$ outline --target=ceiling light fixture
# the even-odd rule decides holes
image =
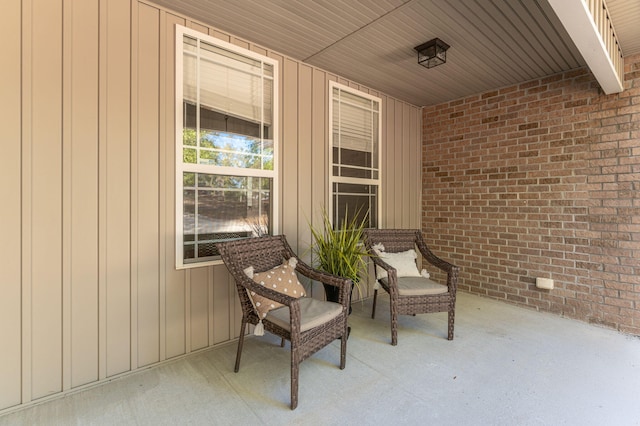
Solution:
[[[446,51],[450,46],[438,38],[435,38],[414,48],[418,53],[418,63],[427,68],[431,68],[446,62]]]

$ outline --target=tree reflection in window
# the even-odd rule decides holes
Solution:
[[[177,133],[176,184],[177,217],[176,262],[178,268],[194,263],[210,262],[218,256],[215,244],[221,241],[273,233],[277,208],[277,165],[276,161],[277,109],[277,61],[183,27],[177,26],[176,32],[181,48],[176,60],[176,98],[178,102],[176,122]]]

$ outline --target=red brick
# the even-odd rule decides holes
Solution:
[[[442,105],[430,106],[423,110],[423,166],[422,229],[433,236],[432,249],[461,266],[460,289],[507,301],[517,305],[556,313],[640,335],[640,278],[637,260],[640,256],[640,162],[640,72],[640,54],[627,58],[627,89],[620,94],[602,95],[590,71],[579,69],[479,94]],[[536,276],[551,276],[556,282],[556,289],[541,293],[534,285]]]

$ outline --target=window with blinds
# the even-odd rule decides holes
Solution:
[[[380,184],[380,138],[381,132],[380,111],[381,99],[334,82],[330,82],[330,167],[329,176],[331,192],[330,209],[334,226],[339,225],[345,217],[361,219],[367,217],[368,227],[377,227],[379,218]]]
[[[219,257],[215,244],[222,241],[274,233],[277,214],[277,106],[275,96],[277,92],[277,61],[183,27],[178,26],[176,44],[176,130],[176,264],[178,268],[217,262]]]

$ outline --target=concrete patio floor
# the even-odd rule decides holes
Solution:
[[[235,343],[202,352],[115,380],[107,384],[1,416],[0,425],[346,425],[431,424],[450,425],[640,425],[640,339],[580,322],[517,307],[501,302],[460,292],[458,299],[454,341],[446,341],[446,314],[432,314],[400,318],[398,346],[390,346],[388,296],[379,297],[377,319],[370,320],[371,300],[355,303],[350,322],[352,328],[345,371],[339,369],[339,343],[335,342],[301,364],[299,406],[294,412],[289,409],[289,346],[279,348],[279,340],[270,335],[248,338],[245,344],[240,372],[234,374]]]

